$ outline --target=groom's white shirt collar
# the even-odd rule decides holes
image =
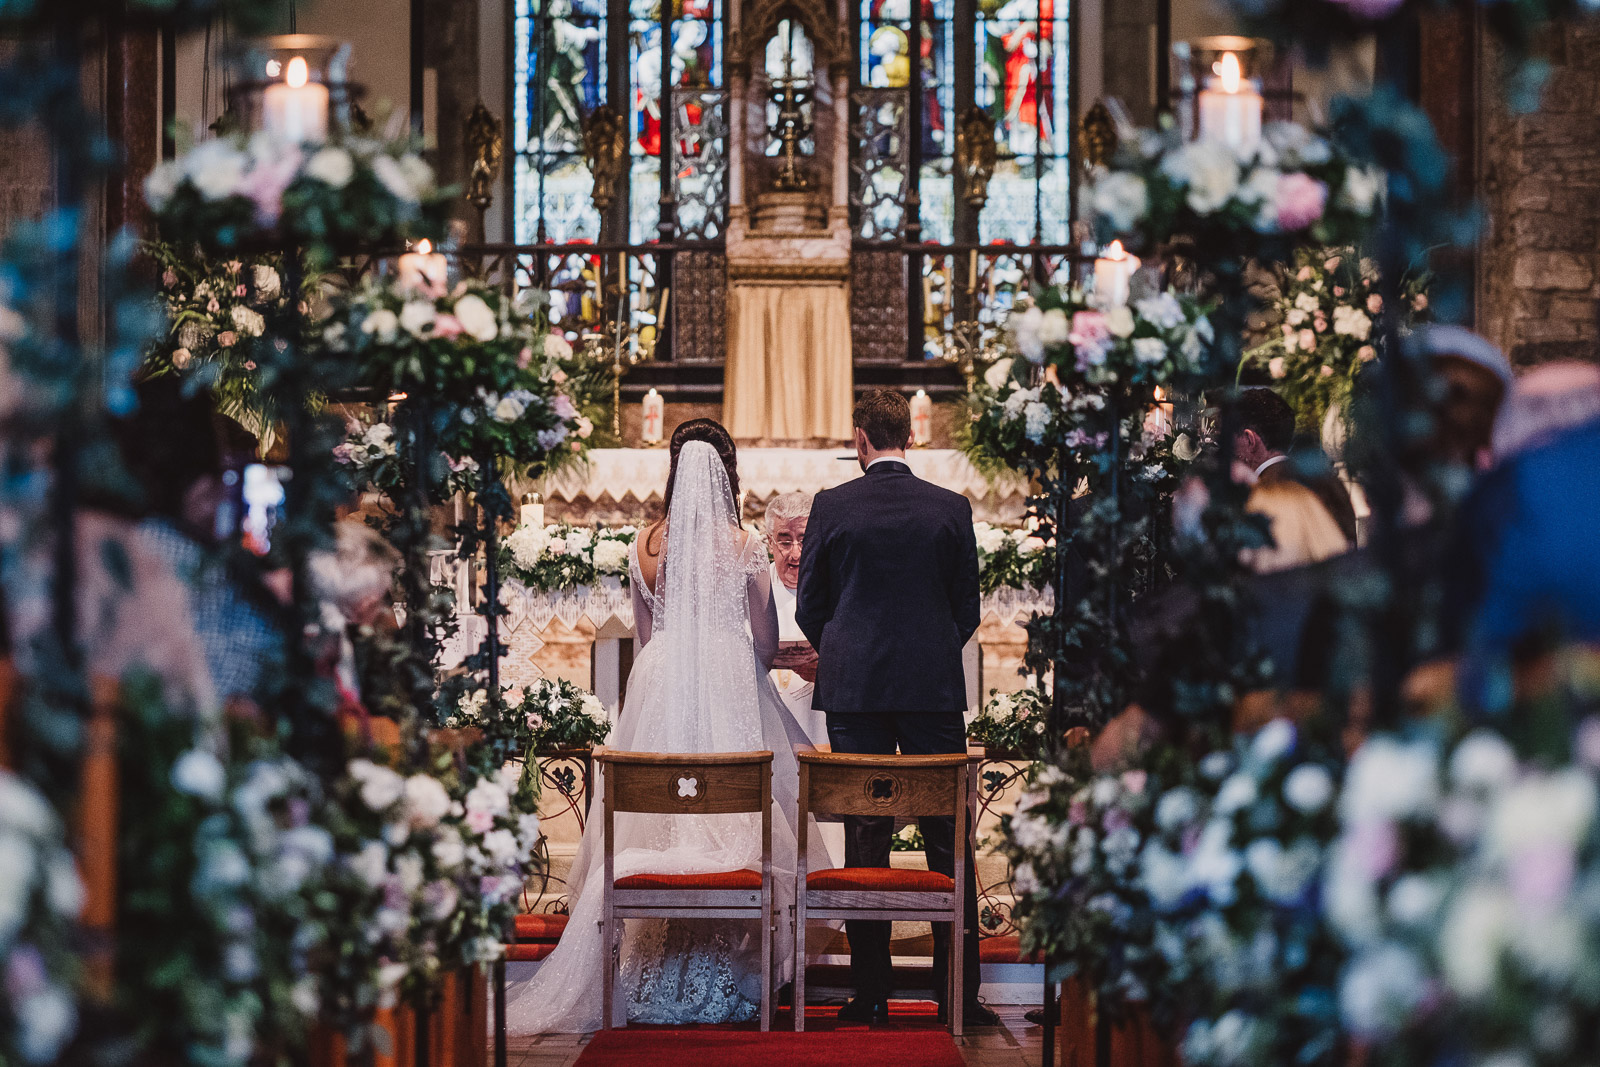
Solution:
[[[906,460],[904,456],[884,455],[876,458],[867,464],[866,470],[870,470],[872,467],[882,463],[890,462],[906,464]]]

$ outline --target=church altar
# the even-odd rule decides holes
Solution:
[[[627,495],[642,503],[659,498],[669,470],[670,457],[666,447],[597,449],[589,453],[585,464],[560,471],[545,482],[546,498],[571,503],[583,500],[598,501],[605,497],[620,503]],[[751,448],[740,449],[738,456],[739,477],[747,502],[756,502],[758,509],[746,518],[760,518],[759,506],[780,492],[819,491],[862,476],[853,454],[848,448]],[[952,449],[913,449],[905,460],[917,476],[970,498],[976,520],[1014,524],[1022,520],[1028,488],[1024,479],[1004,474],[992,480],[974,466],[962,452]]]

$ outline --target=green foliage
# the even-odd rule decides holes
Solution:
[[[628,548],[638,534],[634,526],[589,528],[563,524],[551,524],[543,527],[519,526],[503,543],[501,559],[504,572],[531,591],[552,592],[593,585],[602,577],[616,578],[625,586],[629,583]]]
[[[1052,698],[1047,686],[1036,685],[1009,694],[991,690],[990,697],[967,727],[967,735],[973,741],[986,747],[991,757],[1014,755],[1036,760],[1045,758],[1049,750],[1048,721]]]

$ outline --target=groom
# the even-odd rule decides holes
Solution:
[[[909,404],[901,394],[877,389],[864,395],[853,410],[854,444],[865,477],[816,494],[801,555],[796,622],[819,655],[813,704],[825,712],[829,737],[834,752],[876,754],[940,754],[966,751],[964,713],[967,703],[961,652],[981,621],[978,565],[970,503],[962,496],[916,478],[904,458],[911,435]],[[847,921],[856,997],[839,1012],[841,1020],[862,1022],[886,1020],[891,981],[890,922]],[[846,867],[889,867],[892,817],[846,817]],[[994,1024],[996,1017],[977,1002],[979,970],[975,881],[970,849],[966,867],[965,1019],[977,1025]],[[950,818],[919,819],[930,869],[949,875],[954,873],[954,820]],[[936,988],[943,989],[948,957],[948,927],[934,924]]]

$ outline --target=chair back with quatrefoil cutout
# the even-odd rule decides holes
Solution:
[[[614,811],[661,814],[718,814],[762,811],[763,781],[770,778],[771,751],[693,755],[639,753],[600,749],[594,754],[605,775],[605,788]]]
[[[809,794],[801,798],[804,811],[837,815],[917,816],[954,813],[960,801],[958,777],[951,768],[966,768],[967,757],[958,754],[924,756],[856,757],[827,753],[807,754],[802,748],[797,754],[806,764],[807,774],[802,776]]]

